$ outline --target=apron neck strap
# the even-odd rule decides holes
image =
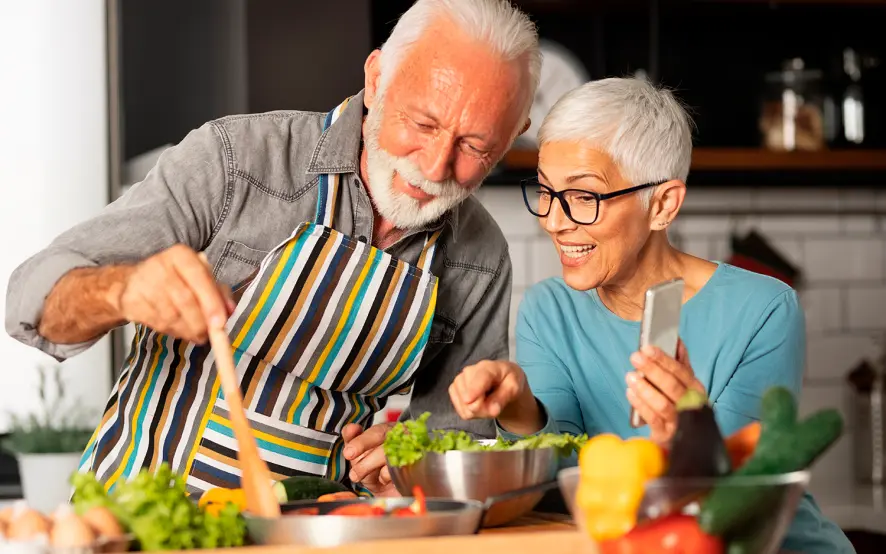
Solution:
[[[430,273],[432,263],[442,229],[427,234],[424,246],[418,260],[417,265],[423,272]]]
[[[318,188],[318,200],[316,214],[316,222],[321,225],[328,227],[332,227],[333,223],[333,216],[335,211],[340,179],[341,175],[337,173],[320,174]],[[338,118],[344,110],[352,97],[349,97],[326,115],[323,122],[323,132],[325,133]]]

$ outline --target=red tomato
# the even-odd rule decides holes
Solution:
[[[327,515],[340,515],[351,516],[376,517],[384,515],[385,511],[382,507],[369,504],[351,504],[336,508],[330,511]]]
[[[724,554],[723,542],[719,538],[705,534],[700,528],[695,518],[687,515],[673,515],[640,524],[620,538],[601,542],[599,546],[602,554]]]

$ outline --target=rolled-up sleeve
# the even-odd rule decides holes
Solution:
[[[77,225],[58,236],[45,248],[24,261],[11,275],[7,289],[5,323],[8,334],[24,344],[35,347],[61,361],[85,350],[102,337],[78,344],[57,344],[43,338],[37,332],[45,300],[61,277],[73,269],[137,262],[179,242],[200,250],[209,241],[220,215],[226,188],[227,162],[221,136],[214,123],[208,123],[191,132],[177,145],[166,150],[144,180],[132,186],[126,194],[106,207],[99,215]]]

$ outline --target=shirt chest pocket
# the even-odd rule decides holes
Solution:
[[[240,242],[229,240],[225,245],[224,249],[214,269],[214,275],[216,280],[229,286],[232,290],[237,301],[247,286],[257,276],[262,260],[268,255],[267,251],[252,248]]]

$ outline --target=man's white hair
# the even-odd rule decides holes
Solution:
[[[682,105],[669,90],[654,86],[642,78],[608,78],[589,82],[567,93],[557,101],[540,126],[538,135],[539,145],[556,141],[580,141],[609,155],[618,166],[622,176],[635,185],[670,180],[686,181],[690,168],[692,148],[691,119]],[[655,188],[641,190],[641,198],[647,207]]]
[[[409,48],[419,40],[428,26],[442,19],[450,21],[470,37],[489,47],[492,53],[501,56],[504,61],[517,61],[524,57],[529,79],[524,116],[518,124],[518,131],[522,128],[529,113],[539,81],[542,61],[536,28],[527,15],[505,0],[417,0],[399,19],[387,40],[381,48],[381,71],[379,91],[383,92]]]

